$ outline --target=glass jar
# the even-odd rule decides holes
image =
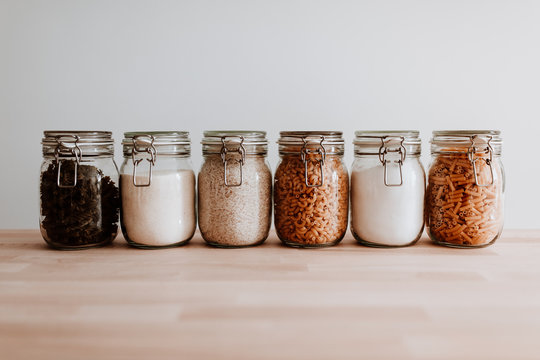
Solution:
[[[157,248],[177,246],[185,244],[193,237],[196,227],[195,192],[195,178],[190,159],[190,140],[188,132],[126,132],[122,143],[123,147],[124,160],[120,171],[120,188],[122,203],[121,220],[122,230],[124,237],[130,245],[141,248]]]
[[[118,231],[119,209],[118,171],[113,158],[114,146],[111,132],[99,131],[45,131],[42,141],[43,160],[40,175],[40,228],[43,238],[54,249],[80,249],[106,245],[113,241]]]
[[[500,131],[488,130],[469,131],[449,130],[451,131],[434,131],[431,143],[432,162],[429,171],[426,195],[426,224],[430,238],[439,245],[462,248],[481,247],[492,244],[499,236],[503,227],[503,199],[505,183],[503,167],[500,156],[502,144]]]
[[[354,143],[355,147],[355,158],[351,172],[351,231],[356,240],[363,245],[378,247],[398,247],[412,245],[421,237],[424,225],[425,172],[420,161],[421,147],[421,142],[418,131],[357,131]]]
[[[341,241],[346,232],[348,217],[348,200],[349,182],[347,169],[343,162],[344,142],[341,132],[327,131],[285,131],[280,133],[279,146],[280,162],[276,171],[274,187],[274,205],[275,227],[278,236],[285,245],[296,247],[322,247],[335,245]]]
[[[202,143],[202,147],[204,161],[198,176],[198,206],[199,226],[203,239],[212,246],[227,248],[254,246],[263,243],[267,238],[271,223],[272,174],[266,159],[267,153],[266,131],[205,131]]]

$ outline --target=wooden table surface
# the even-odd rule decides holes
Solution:
[[[291,249],[281,246],[273,233],[263,246],[244,249],[218,249],[206,247],[199,234],[185,247],[157,250],[141,250],[128,247],[120,236],[110,247],[79,251],[57,251],[48,249],[37,231],[0,231],[0,359],[13,359],[277,359],[540,359],[540,231],[506,231],[494,245],[485,249],[463,250],[438,247],[423,239],[413,247],[397,249],[376,249],[357,246],[350,235],[337,247],[314,250]]]

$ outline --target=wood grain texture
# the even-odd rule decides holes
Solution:
[[[438,247],[423,239],[413,247],[397,249],[375,249],[358,246],[349,234],[338,247],[323,249],[292,249],[281,246],[274,234],[261,247],[242,249],[218,249],[206,247],[198,234],[186,247],[158,250],[141,250],[128,247],[122,238],[116,239],[113,246],[81,251],[57,251],[48,249],[37,231],[0,231],[0,358],[6,359],[322,359],[540,359],[540,231],[507,231],[493,246],[482,249],[463,250]]]

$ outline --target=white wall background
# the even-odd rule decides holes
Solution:
[[[266,129],[272,143],[269,160],[275,170],[278,130],[327,129],[344,131],[347,142],[346,162],[351,165],[353,131],[359,129],[420,129],[426,154],[432,129],[485,128],[502,130],[504,138],[503,158],[507,172],[507,228],[536,228],[540,217],[540,156],[537,144],[540,127],[540,1],[425,0],[319,1],[243,1],[37,0],[0,0],[0,169],[0,228],[36,228],[38,215],[38,175],[41,158],[40,138],[44,129],[75,129],[112,130],[117,141],[117,163],[121,160],[119,143],[124,130],[188,130],[192,133],[194,168],[200,167],[200,140],[203,129]]]

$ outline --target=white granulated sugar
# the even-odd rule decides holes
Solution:
[[[214,156],[207,156],[198,177],[198,202],[199,228],[204,239],[211,244],[219,246],[244,246],[255,245],[265,240],[268,234],[271,222],[271,187],[272,178],[271,173],[263,157],[253,157],[247,156],[242,170],[243,174],[242,186],[230,187],[224,185],[224,166],[220,155]],[[228,179],[232,185],[240,182],[238,163],[228,166]]]
[[[196,226],[195,199],[195,177],[192,170],[172,170],[170,171],[154,171],[150,186],[144,187],[134,187],[132,175],[120,175],[122,206],[122,225],[129,239],[136,244],[152,246],[166,246],[182,242],[192,237]],[[146,182],[148,178],[137,176],[137,180],[142,183]]]
[[[403,176],[403,184],[399,186],[385,186],[384,181],[384,166],[378,166],[361,169],[353,169],[351,176],[351,229],[358,237],[367,242],[389,246],[402,246],[407,245],[417,239],[423,229],[424,219],[424,206],[425,176],[421,165],[416,161],[405,161],[402,168]]]

